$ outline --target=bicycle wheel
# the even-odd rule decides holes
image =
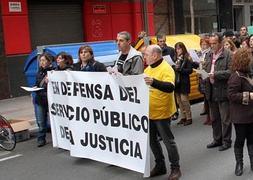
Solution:
[[[0,115],[0,147],[4,149],[5,150],[10,151],[14,149],[16,145],[16,140],[14,132],[10,124],[4,117]]]

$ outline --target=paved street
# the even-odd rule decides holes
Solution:
[[[0,169],[1,179],[8,180],[44,180],[46,179],[61,180],[138,180],[143,179],[142,174],[121,168],[87,159],[76,158],[70,157],[68,151],[66,151],[52,147],[50,134],[48,134],[48,143],[45,147],[39,148],[36,147],[36,138],[27,141],[18,143],[16,149],[10,153],[0,150]],[[172,128],[176,138],[181,158],[181,168],[183,175],[181,179],[184,180],[253,180],[253,174],[250,170],[248,157],[246,149],[245,150],[244,174],[240,177],[236,177],[234,174],[234,168],[235,164],[232,148],[224,152],[219,152],[217,148],[209,150],[205,147],[211,140],[211,127],[202,125],[204,118],[199,116],[199,114],[202,108],[202,103],[192,105],[193,117],[194,121],[192,125],[186,127],[182,126],[177,126],[174,121],[172,124]],[[4,111],[7,116],[7,110],[3,109],[3,101],[0,101],[0,113]],[[157,180],[162,179],[166,179],[168,175],[166,175],[151,179]],[[153,167],[153,157],[151,154],[151,167]],[[167,168],[169,171],[169,164],[167,161]],[[8,104],[5,100],[4,104]],[[26,105],[30,105],[29,101]]]

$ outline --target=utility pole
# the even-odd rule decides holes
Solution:
[[[148,18],[147,9],[147,5],[148,1],[147,0],[143,0],[141,1],[142,7],[142,11],[143,15],[142,13],[143,19],[143,28],[145,32],[147,32],[148,35],[149,33],[149,25]]]
[[[191,33],[194,34],[195,34],[195,22],[194,11],[193,0],[190,0],[190,9],[191,23]]]

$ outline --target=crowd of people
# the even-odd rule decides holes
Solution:
[[[123,31],[118,33],[116,41],[119,51],[119,55],[113,68],[108,68],[102,63],[95,60],[92,48],[87,45],[80,47],[78,53],[78,63],[73,63],[72,57],[63,51],[54,57],[47,53],[43,53],[39,58],[39,63],[40,67],[36,79],[36,86],[45,88],[37,92],[36,101],[36,117],[39,128],[38,139],[38,147],[43,147],[46,143],[46,123],[48,110],[46,93],[47,79],[47,71],[55,70],[57,71],[68,70],[98,72],[120,73],[123,75],[135,75],[145,73],[144,80],[147,85],[151,87],[149,95],[150,102],[149,109],[150,146],[155,158],[155,166],[151,171],[150,177],[167,174],[165,159],[160,142],[163,142],[166,148],[171,167],[171,171],[169,176],[169,180],[179,179],[181,175],[178,149],[170,125],[171,120],[175,120],[180,117],[177,124],[187,126],[193,124],[191,106],[189,101],[190,87],[190,75],[193,71],[193,67],[208,72],[208,77],[203,77],[199,74],[199,90],[204,96],[204,105],[202,115],[206,115],[206,120],[203,124],[212,125],[213,135],[213,140],[206,148],[212,148],[219,147],[219,151],[224,151],[230,148],[232,143],[231,137],[232,129],[232,123],[234,124],[236,136],[234,147],[234,151],[236,162],[235,175],[240,176],[243,172],[243,151],[244,141],[247,140],[248,153],[250,158],[251,168],[253,172],[253,78],[253,35],[247,35],[247,27],[243,26],[240,31],[240,36],[236,37],[230,32],[226,32],[222,35],[217,33],[201,37],[200,42],[201,51],[197,52],[200,61],[194,63],[183,42],[177,42],[174,47],[169,47],[166,43],[166,35],[157,35],[157,45],[148,45],[150,41],[145,43],[140,52],[131,46],[131,37],[130,33]],[[176,65],[171,66],[163,57],[169,55]],[[56,67],[53,67],[54,58],[56,62]],[[146,33],[142,33],[144,37],[148,37]]]

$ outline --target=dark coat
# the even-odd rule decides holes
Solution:
[[[165,56],[170,55],[171,59],[174,59],[175,53],[175,49],[174,48],[169,46],[166,46],[162,48],[162,56]]]
[[[57,71],[62,71],[69,70],[73,70],[73,65],[68,65],[63,68],[61,68],[58,66],[54,69]]]
[[[36,91],[35,102],[37,104],[42,105],[46,107],[47,107],[47,102],[48,104],[47,97],[47,83],[45,81],[45,77],[47,76],[47,72],[53,70],[53,67],[51,66],[45,69],[41,68],[39,68],[39,70],[36,75],[36,81],[35,85],[40,88],[44,88],[42,90]]]
[[[230,69],[231,61],[231,54],[228,50],[224,49],[220,56],[215,62],[214,69],[214,82],[212,85],[209,78],[205,79],[205,93],[207,100],[212,101],[228,101],[227,94],[227,82],[229,78],[231,73]],[[203,68],[206,72],[210,73],[211,69],[212,61],[212,54],[210,51],[205,57],[205,62]]]
[[[76,71],[97,72],[106,72],[107,70],[106,71],[106,66],[104,64],[94,60],[90,61],[89,61],[87,65],[85,67],[81,68],[81,62],[75,63],[73,66],[73,70]]]
[[[243,92],[253,92],[253,86],[245,79],[239,76],[246,76],[246,74],[244,73],[239,72],[239,75],[235,72],[231,76],[228,82],[228,95],[230,103],[230,117],[232,122],[236,124],[242,124],[253,123],[253,100],[249,98],[247,98],[246,98],[246,103],[243,103]],[[248,99],[248,103],[247,100],[247,99]]]
[[[192,66],[192,61],[189,56],[189,58],[184,57],[181,61],[180,59],[180,67],[178,69],[174,68],[176,77],[175,86],[175,92],[178,93],[185,94],[189,94],[190,92],[190,86],[191,88],[190,81],[190,75],[193,71]],[[179,81],[177,80],[179,77]]]

